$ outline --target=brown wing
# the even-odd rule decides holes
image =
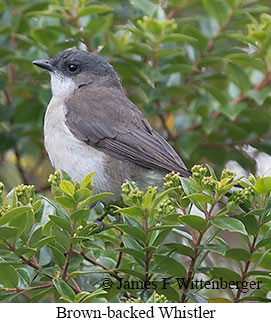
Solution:
[[[143,115],[138,109],[124,94],[121,90],[106,88],[92,88],[86,86],[77,91],[74,96],[67,101],[66,124],[77,139],[84,141],[89,145],[115,158],[128,161],[149,169],[165,171],[166,172],[174,171],[179,172],[181,176],[186,177],[190,176],[191,172],[187,169],[179,156],[167,142],[166,140],[153,130]]]

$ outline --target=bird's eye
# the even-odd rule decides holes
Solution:
[[[67,67],[70,72],[73,73],[77,71],[78,69],[78,65],[74,64],[69,64]]]

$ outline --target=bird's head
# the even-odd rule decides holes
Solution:
[[[121,89],[121,84],[118,76],[111,65],[107,63],[105,59],[100,56],[90,52],[74,49],[68,49],[57,54],[54,58],[47,60],[37,60],[33,61],[33,64],[48,71],[51,76],[51,85],[53,96],[60,96],[67,97],[73,94],[77,89],[89,84],[95,87],[116,87]]]

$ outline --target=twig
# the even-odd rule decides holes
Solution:
[[[118,257],[117,263],[116,264],[115,269],[118,269],[120,265],[122,259],[123,253],[124,252],[120,251]],[[123,242],[121,242],[120,245],[121,249],[124,245]],[[121,236],[123,234],[121,231]]]
[[[66,280],[68,269],[70,261],[72,249],[72,245],[69,250],[67,252],[65,262],[63,269],[63,271],[61,277],[64,281]]]
[[[17,148],[15,148],[14,151],[17,161],[17,168],[22,177],[24,184],[29,185],[28,180],[22,165],[21,166],[20,156]]]
[[[74,285],[76,290],[76,293],[81,293],[82,291],[82,290],[77,283],[74,278],[70,278],[70,279]]]
[[[13,292],[11,291],[20,292],[25,291],[25,292],[29,291],[34,290],[45,288],[51,287],[52,286],[52,282],[49,282],[49,283],[42,285],[35,286],[24,288],[5,288],[3,289],[7,292]]]
[[[198,257],[199,253],[199,252],[198,248],[200,244],[204,234],[207,231],[205,230],[201,232],[196,242],[195,240],[195,243],[193,238],[194,248],[194,254],[191,260],[188,271],[186,279],[186,287],[185,287],[180,300],[181,303],[185,303],[187,301],[186,296],[187,291],[189,290],[189,286],[194,276],[194,266]]]
[[[257,91],[271,84],[271,77],[269,73],[268,73],[261,81],[252,88],[252,90]],[[244,94],[239,97],[235,99],[230,102],[231,106],[233,106],[248,99],[248,96]]]
[[[34,268],[34,269],[41,270],[42,268],[43,267],[38,264],[33,263],[28,259],[22,255],[20,255],[20,256],[16,254],[16,249],[15,247],[10,244],[7,240],[4,240],[4,242],[8,247],[10,250],[10,251],[14,252],[14,255],[15,253],[23,262],[23,263],[28,265]]]
[[[240,300],[242,292],[243,287],[243,283],[247,277],[249,269],[251,262],[251,260],[245,262],[245,266],[243,270],[242,271],[242,278],[240,286],[234,298],[234,302],[236,303],[241,301]],[[254,252],[255,252],[256,248],[255,249],[257,239],[258,237],[258,233],[254,235],[254,238],[252,243],[250,247],[250,251],[251,257],[251,259]],[[260,217],[258,222],[259,226],[260,227],[261,227],[260,225],[261,217]]]
[[[73,248],[72,252],[77,254],[81,256],[86,260],[96,266],[100,267],[105,270],[109,272],[109,274],[118,280],[120,280],[120,278],[116,272],[110,268],[98,262],[94,259],[86,255],[84,252],[75,250]]]

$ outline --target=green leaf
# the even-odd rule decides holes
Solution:
[[[177,33],[172,33],[164,36],[161,40],[161,42],[191,42],[193,43],[199,41],[196,38],[189,36],[185,34]]]
[[[244,70],[237,65],[233,63],[229,62],[226,67],[227,73],[229,77],[236,86],[244,93],[250,89],[251,87],[250,81],[248,76]]]
[[[262,60],[258,58],[245,54],[239,53],[235,53],[233,54],[227,55],[227,58],[242,65],[252,67],[264,73],[265,71],[265,66]]]
[[[70,220],[73,222],[77,221],[81,221],[87,218],[90,214],[91,210],[89,209],[79,209],[77,210],[76,210],[71,213]]]
[[[225,256],[226,252],[230,249],[229,247],[224,245],[208,244],[204,244],[199,246],[199,249],[206,250],[213,252],[215,252],[224,256]]]
[[[31,210],[31,208],[26,206],[22,206],[20,207],[16,207],[7,212],[7,213],[0,218],[0,226],[7,223],[21,215]]]
[[[77,203],[82,201],[86,199],[91,196],[91,192],[92,193],[90,189],[86,188],[82,188],[78,190],[77,190],[74,195],[74,198]]]
[[[104,290],[100,289],[97,290],[91,293],[86,297],[82,300],[82,303],[88,303],[97,302],[97,301],[100,297],[102,295],[106,295],[108,292]]]
[[[37,249],[35,248],[22,247],[17,249],[16,248],[16,253],[18,256],[25,255],[29,258],[33,256],[37,251]]]
[[[161,193],[156,196],[151,206],[153,208],[154,208],[163,200],[167,197],[169,193],[175,190],[175,188],[170,188]]]
[[[186,270],[183,265],[182,266],[179,262],[172,258],[168,256],[162,255],[154,255],[154,258],[159,268],[165,271],[164,273],[167,274],[171,275],[175,277],[181,278],[185,278],[186,276]]]
[[[41,226],[34,231],[33,232],[30,237],[29,240],[29,246],[31,247],[40,240],[42,239],[42,228]]]
[[[141,204],[143,209],[147,209],[149,208],[152,201],[155,195],[156,194],[152,191],[149,191],[149,189],[143,197],[143,200]]]
[[[210,272],[211,276],[212,276],[219,279],[221,278],[226,281],[242,281],[241,276],[237,273],[229,269],[221,267],[213,267]]]
[[[55,201],[63,207],[68,209],[72,210],[76,208],[76,204],[72,198],[70,197],[66,197],[56,196],[55,199]]]
[[[4,287],[9,288],[13,288],[17,287],[18,283],[18,275],[15,269],[12,265],[2,264],[1,262],[0,267],[0,282]]]
[[[41,209],[42,205],[42,201],[41,200],[37,200],[33,205],[34,212],[35,214]]]
[[[192,258],[194,254],[194,250],[188,246],[177,243],[166,243],[168,244],[164,244],[164,246],[171,250],[172,250],[177,253],[180,254],[191,257]]]
[[[44,11],[38,10],[40,11],[35,11],[27,12],[27,16],[35,17],[39,17],[43,16],[46,17],[50,17],[62,19],[63,17],[63,15],[59,13],[54,12],[47,10],[49,11],[45,10]]]
[[[271,189],[271,177],[266,177],[259,179],[254,185],[254,189],[258,192],[262,194],[267,194]]]
[[[34,243],[32,247],[37,249],[41,249],[44,246],[49,244],[54,237],[55,239],[55,236],[48,236],[44,238],[43,238],[40,240]]]
[[[213,200],[211,196],[204,194],[191,194],[187,196],[184,198],[188,198],[194,200],[205,202],[211,204],[213,203]]]
[[[60,184],[59,186],[63,192],[72,197],[73,197],[74,193],[75,193],[75,189],[74,185],[70,182],[66,180],[63,180]]]
[[[235,218],[236,218],[242,222],[245,226],[246,230],[249,234],[257,234],[259,229],[259,225],[257,220],[255,216],[253,214],[245,215],[240,214],[235,216]]]
[[[142,251],[136,250],[129,248],[120,248],[116,250],[121,251],[122,251],[122,252],[130,255],[134,257],[134,258],[139,264],[143,266],[144,264],[144,258],[145,260],[144,253]]]
[[[164,74],[180,73],[185,73],[187,74],[196,72],[193,66],[194,65],[184,64],[175,64],[161,70],[161,73]]]
[[[155,6],[151,1],[147,0],[130,0],[131,5],[136,8],[140,9],[145,15],[152,16],[154,12],[156,7]]]
[[[269,251],[268,251],[269,253],[258,252],[254,253],[252,259],[253,263],[255,263],[259,262],[258,265],[260,267],[269,270],[271,270],[271,255]]]
[[[172,228],[169,229],[161,230],[152,243],[150,241],[150,245],[152,246],[156,246],[158,247],[165,239],[168,235],[172,229]]]
[[[221,215],[223,216],[219,216],[211,220],[211,223],[216,227],[223,230],[227,230],[231,232],[237,232],[247,235],[247,233],[244,225],[240,220],[233,218],[231,218],[225,215]]]
[[[220,0],[203,0],[203,4],[204,8],[208,14],[212,17],[221,25],[228,19],[228,16],[231,12],[231,8],[227,2],[228,1]]]
[[[191,183],[190,179],[186,178],[181,178],[181,183],[185,193],[188,195],[190,195],[196,193],[196,194],[198,193]],[[193,203],[197,208],[203,212],[204,211],[202,206],[199,202],[195,200]]]
[[[111,7],[100,5],[89,5],[91,6],[87,6],[82,9],[80,9],[77,16],[78,18],[86,16],[93,14],[101,14],[109,12],[115,10]]]
[[[133,238],[139,239],[144,242],[146,239],[146,233],[142,230],[138,228],[129,226],[124,224],[120,224],[116,226],[129,235],[135,237]]]
[[[228,250],[225,255],[227,257],[236,260],[245,261],[249,261],[251,257],[250,253],[247,251],[243,249],[239,248],[235,248]]]
[[[89,197],[80,203],[80,207],[84,207],[83,208],[88,206],[110,195],[113,195],[113,193],[107,192],[103,193],[102,193],[95,195]]]
[[[209,84],[203,84],[203,88],[205,88],[215,99],[221,103],[221,104],[226,106],[228,103],[228,98],[225,94],[223,90],[222,92],[220,89]]]
[[[257,47],[257,40],[247,35],[245,35],[242,33],[226,33],[227,37],[231,38],[244,42],[245,44],[248,43],[256,47]]]
[[[49,215],[50,220],[53,222],[59,227],[70,233],[71,233],[72,230],[71,225],[68,219],[66,220],[65,220],[59,216],[51,215]]]
[[[87,188],[89,184],[92,184],[93,182],[93,178],[95,174],[95,172],[93,172],[89,174],[84,177],[80,185],[81,188]]]
[[[135,206],[131,206],[133,207],[129,207],[116,210],[114,213],[121,213],[126,214],[130,216],[135,216],[144,217],[145,215],[144,210],[143,212],[142,208]]]
[[[266,238],[261,240],[256,244],[256,248],[264,247],[269,246],[271,247],[271,238]]]
[[[49,47],[50,45],[51,47],[58,37],[58,32],[54,30],[47,27],[48,28],[36,28],[31,30],[30,34],[33,39],[42,44]]]
[[[54,240],[57,241],[58,244],[67,251],[70,249],[70,245],[71,243],[69,237],[66,233],[65,231],[61,231],[58,227],[53,227],[52,229],[52,233],[54,236]]]
[[[227,117],[229,120],[234,121],[237,117],[237,116],[241,114],[241,112],[245,110],[247,108],[247,104],[243,102],[241,103],[236,104],[233,106],[229,104],[219,106],[219,109],[223,115]]]
[[[4,240],[9,239],[16,236],[18,231],[18,228],[14,227],[10,227],[6,226],[8,227],[0,227],[0,240]]]
[[[185,216],[180,216],[179,219],[182,223],[184,223],[188,225],[194,229],[198,230],[200,231],[205,229],[206,227],[206,221],[202,217],[194,215],[183,215]]]
[[[143,281],[145,277],[143,273],[133,270],[125,268],[116,268],[118,269],[114,269],[118,272],[125,273],[136,277]]]
[[[63,267],[65,263],[65,259],[66,259],[64,255],[62,250],[60,250],[57,248],[51,245],[48,245],[48,246],[51,250],[53,254],[54,258],[55,256],[56,263]]]
[[[219,297],[215,297],[217,298],[210,298],[208,299],[208,303],[231,303],[233,302],[228,299]]]
[[[33,276],[32,275],[32,271],[33,273],[32,269],[26,268],[19,268],[16,270],[19,277],[20,281],[23,281],[23,283],[26,287],[27,286],[31,285]],[[20,283],[19,284],[20,286]]]
[[[60,296],[68,296],[72,302],[73,300],[74,302],[76,296],[72,288],[65,282],[62,279],[58,278],[54,278],[53,280],[53,284],[57,291]]]

